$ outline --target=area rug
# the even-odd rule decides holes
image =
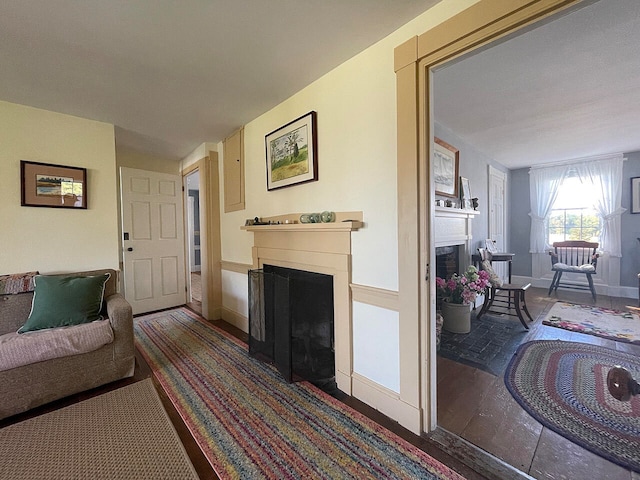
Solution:
[[[305,478],[403,479],[410,478],[433,479],[460,479],[458,474],[394,434],[306,382],[288,384],[274,368],[250,357],[245,344],[183,308],[135,318],[135,334],[137,346],[214,469],[221,479],[286,479]]]
[[[630,402],[622,402],[615,399],[607,392],[606,377],[611,367],[621,365],[629,370],[635,379],[640,379],[640,357],[594,345],[556,340],[539,340],[522,344],[506,370],[504,379],[506,386],[513,396],[524,409],[545,426],[596,454],[625,467],[640,472],[640,397],[633,397]]]
[[[441,334],[440,348],[437,354],[449,359],[487,372],[497,376],[502,374],[516,350],[528,333],[517,319],[486,314],[479,319],[472,317],[470,333],[464,334],[457,334],[443,330]]]
[[[165,411],[150,379],[142,381],[49,413],[20,422],[0,429],[0,478],[16,480],[79,479],[104,480],[159,479],[194,480],[198,477]]]
[[[561,302],[556,302],[551,308],[543,320],[543,324],[572,331],[611,339],[624,342],[640,344],[640,317],[636,314],[593,306]]]

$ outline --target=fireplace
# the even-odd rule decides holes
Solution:
[[[331,393],[336,390],[335,373],[333,276],[329,275],[265,264],[261,270],[251,270],[249,276],[249,353],[256,358],[274,364],[287,381],[307,380]]]
[[[435,251],[436,261],[436,276],[444,279],[448,279],[455,273],[459,273],[460,261],[460,245],[452,245],[448,246],[436,247]]]

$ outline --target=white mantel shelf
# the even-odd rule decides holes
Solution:
[[[240,229],[253,232],[265,232],[269,231],[276,232],[286,232],[303,231],[310,232],[314,231],[321,232],[348,232],[357,230],[363,227],[365,223],[358,221],[344,221],[340,222],[320,223],[306,223],[284,224],[253,225],[243,226]]]
[[[471,216],[472,217],[480,214],[480,212],[476,210],[468,209],[463,209],[448,207],[434,206],[436,218],[438,216],[458,216],[467,217]]]

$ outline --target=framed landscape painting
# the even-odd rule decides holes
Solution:
[[[459,150],[438,138],[434,137],[434,148],[432,168],[432,172],[434,177],[435,189],[435,194],[454,198],[458,196],[458,184]]]
[[[273,190],[303,183],[314,181],[318,180],[316,119],[316,112],[312,111],[281,127],[265,136],[267,183],[267,190]]]
[[[21,206],[87,209],[87,172],[85,168],[74,167],[34,162],[21,160]]]

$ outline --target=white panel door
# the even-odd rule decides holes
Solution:
[[[489,238],[494,241],[498,252],[506,252],[505,228],[506,222],[505,213],[506,191],[506,177],[505,173],[489,166],[489,228],[488,230]],[[497,274],[506,282],[508,281],[508,271],[506,262],[497,262],[492,265]]]
[[[143,313],[182,305],[186,302],[185,281],[185,262],[182,193],[182,180],[180,176],[122,167],[120,172],[123,244],[125,297],[132,306],[134,314]]]

